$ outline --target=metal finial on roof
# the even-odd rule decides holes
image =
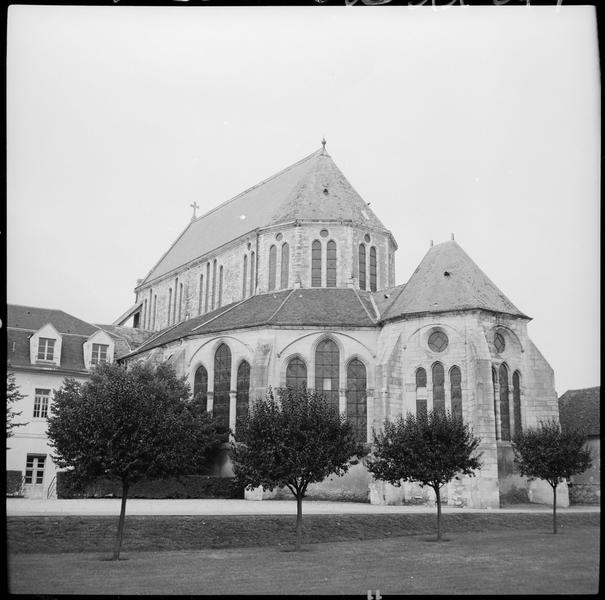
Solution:
[[[451,236],[451,240],[454,241],[454,233],[452,233]]]
[[[325,150],[326,142],[325,136],[323,136],[322,141],[322,155]]]
[[[196,212],[199,207],[199,206],[195,201],[189,206],[193,208],[193,211],[192,220],[196,219]]]
[[[430,247],[433,247],[433,240],[430,240]]]

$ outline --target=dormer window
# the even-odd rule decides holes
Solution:
[[[54,356],[55,340],[48,338],[39,338],[37,360],[50,361],[54,361]]]
[[[92,343],[92,349],[91,364],[94,365],[101,363],[107,363],[108,345]]]

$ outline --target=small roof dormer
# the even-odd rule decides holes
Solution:
[[[85,369],[90,370],[100,363],[113,362],[115,351],[115,340],[105,331],[100,329],[88,337],[83,345],[84,361]]]
[[[53,325],[52,323],[46,323],[30,337],[30,363],[33,365],[42,366],[57,367],[61,365],[62,336]]]

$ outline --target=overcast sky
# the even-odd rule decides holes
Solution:
[[[8,218],[8,302],[60,309],[93,323],[111,323],[134,302],[133,289],[190,221],[193,200],[201,206],[199,215],[319,148],[324,135],[334,161],[397,239],[397,283],[405,283],[433,241],[454,238],[521,311],[533,317],[528,333],[554,369],[557,391],[600,385],[599,208],[600,96],[596,23],[592,7],[467,7],[463,8],[343,7],[224,8],[210,7],[9,7],[7,54]]]

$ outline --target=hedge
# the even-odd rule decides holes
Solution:
[[[232,499],[244,499],[244,486],[236,482],[235,478],[197,475],[192,475],[179,478],[144,480],[132,485],[128,493],[129,498],[168,499],[211,499],[215,498]],[[71,472],[57,472],[57,497],[62,499],[111,497],[121,497],[121,484],[118,480],[99,479],[84,488],[75,483]]]
[[[20,495],[22,479],[23,479],[23,474],[21,471],[11,470],[6,470],[6,496],[16,496]]]

